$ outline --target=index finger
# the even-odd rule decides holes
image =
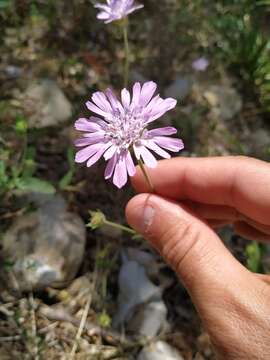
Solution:
[[[270,165],[265,162],[251,158],[232,156],[230,157],[194,158],[184,158],[180,157],[168,160],[159,161],[158,166],[154,169],[147,169],[157,194],[175,200],[191,200],[207,204],[224,205],[233,207],[243,214],[253,219],[266,225],[270,223]],[[148,188],[141,171],[138,171],[132,180],[135,189],[139,192],[148,192]]]

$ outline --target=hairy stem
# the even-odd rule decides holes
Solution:
[[[128,31],[128,21],[127,19],[123,25],[123,33],[124,43],[125,55],[124,74],[124,85],[125,89],[128,85],[129,79],[129,58],[130,60],[129,50]]]
[[[155,193],[155,190],[152,182],[149,176],[142,160],[140,160],[142,159],[138,160],[138,163],[141,169],[144,176],[149,187],[149,192],[151,193]]]
[[[105,224],[112,227],[122,230],[133,235],[137,235],[137,232],[132,229],[128,227],[111,221],[107,220],[105,220],[104,224]]]

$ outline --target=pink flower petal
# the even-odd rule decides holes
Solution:
[[[127,89],[123,89],[121,92],[121,97],[122,103],[124,107],[124,108],[128,109],[130,105],[130,94],[128,90]]]
[[[91,116],[89,119],[90,122],[93,122],[99,125],[100,125],[101,128],[104,129],[107,127],[108,123],[101,119],[97,117]]]
[[[106,118],[108,114],[108,113],[104,111],[98,107],[90,101],[87,101],[86,104],[87,108],[91,111]]]
[[[122,156],[121,155],[116,164],[113,178],[113,182],[119,189],[123,187],[127,182],[127,169],[124,157]]]
[[[147,140],[143,141],[143,143],[146,147],[155,152],[160,156],[163,158],[168,159],[172,158],[171,157],[169,153],[168,153],[157,145],[153,140]]]
[[[147,133],[150,137],[155,136],[168,136],[173,135],[177,133],[177,129],[176,129],[173,127],[165,127],[161,128],[158,128],[151,130],[150,129]]]
[[[130,107],[132,110],[138,106],[141,93],[141,86],[139,82],[136,82],[133,87],[133,93],[131,105]]]
[[[91,145],[77,152],[75,158],[75,162],[79,163],[83,163],[96,153],[102,148],[104,147],[104,143],[96,143],[98,144]]]
[[[110,103],[113,110],[116,111],[120,111],[122,114],[124,111],[124,110],[121,104],[111,89],[108,88],[105,92],[108,99]]]
[[[145,146],[141,145],[137,146],[138,145],[134,145],[133,147],[135,155],[138,160],[139,160],[141,157],[146,166],[147,166],[151,168],[155,168],[157,166],[157,162],[155,158],[152,154]]]
[[[140,106],[144,106],[143,107],[147,105],[153,96],[157,88],[157,85],[153,81],[149,81],[144,84],[142,88],[139,102]]]
[[[106,112],[112,113],[112,109],[111,106],[103,92],[95,92],[92,97],[92,101],[102,110]]]
[[[110,15],[106,12],[104,11],[100,12],[97,16],[98,19],[100,20],[104,20],[108,19]]]
[[[97,123],[91,122],[84,118],[79,118],[75,123],[75,129],[81,131],[91,132],[95,132],[101,130],[101,126]]]
[[[102,140],[104,140],[104,134],[102,133],[90,133],[92,134],[85,135],[85,137],[84,138],[76,139],[74,142],[75,146],[80,147],[86,146],[89,145],[94,144],[101,141]]]
[[[96,163],[103,155],[106,149],[106,146],[105,146],[102,148],[87,161],[87,167],[90,167]]]
[[[133,160],[129,151],[127,151],[126,156],[126,163],[128,175],[132,177],[133,176],[135,175],[136,171],[136,170]]]
[[[156,143],[161,147],[165,149],[169,150],[173,152],[177,152],[185,148],[182,140],[181,139],[164,137],[154,137],[152,140]]]
[[[104,154],[104,159],[107,160],[111,159],[112,155],[113,157],[118,148],[116,147],[118,146],[112,145]]]
[[[151,122],[159,118],[163,115],[168,111],[172,109],[176,106],[177,102],[176,100],[171,98],[166,98],[168,99],[163,100],[160,104],[156,105],[154,109],[148,122]]]
[[[112,177],[112,176],[114,172],[117,160],[118,157],[116,153],[109,159],[108,163],[105,170],[104,176],[106,180]]]

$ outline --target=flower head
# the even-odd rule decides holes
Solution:
[[[86,105],[88,109],[101,117],[92,116],[88,119],[82,118],[75,122],[75,129],[86,133],[79,139],[75,142],[75,146],[84,148],[77,152],[75,160],[79,164],[87,161],[87,166],[90,167],[102,157],[108,162],[105,172],[105,179],[112,179],[114,184],[119,188],[123,187],[126,184],[128,176],[134,176],[136,171],[131,153],[133,153],[138,160],[142,160],[146,166],[152,168],[156,167],[157,162],[151,151],[157,154],[163,158],[170,158],[169,154],[166,150],[177,152],[184,148],[182,140],[169,136],[176,134],[177,130],[172,127],[166,127],[149,130],[146,128],[154,121],[176,106],[177,101],[171,98],[163,99],[158,95],[153,97],[157,87],[157,85],[152,81],[144,83],[142,87],[140,83],[134,83],[132,97],[128,89],[123,89],[121,93],[121,103],[111,90],[107,89],[105,93],[101,92],[94,93],[92,97],[92,101],[88,101]]]
[[[204,57],[200,57],[202,58],[198,58],[197,60],[193,61],[192,66],[193,69],[200,72],[203,72],[208,68],[209,64],[209,60]]]
[[[101,10],[96,17],[101,20],[102,20],[107,24],[113,21],[119,20],[124,18],[136,10],[143,8],[143,5],[134,3],[134,0],[107,0],[107,4],[96,3],[95,7]]]

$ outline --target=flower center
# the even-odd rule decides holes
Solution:
[[[120,149],[125,150],[129,148],[133,144],[143,138],[145,126],[145,122],[143,118],[140,113],[133,112],[126,110],[123,112],[125,113],[115,112],[112,118],[110,119],[105,131],[106,131],[106,137],[108,141],[110,141]]]

